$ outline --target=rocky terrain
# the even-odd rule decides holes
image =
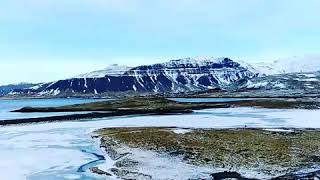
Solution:
[[[101,142],[101,147],[114,162],[114,168],[110,169],[102,170],[98,168],[93,169],[93,172],[101,174],[112,174],[123,179],[130,179],[133,177],[141,179],[157,179],[156,171],[161,171],[161,168],[167,168],[167,173],[162,174],[163,179],[169,179],[180,173],[182,179],[224,179],[228,178],[243,179],[249,178],[268,179],[313,179],[319,177],[320,153],[320,132],[316,130],[309,130],[287,129],[278,130],[248,129],[226,129],[222,130],[204,129],[181,129],[172,127],[170,128],[109,128],[97,130],[95,138],[99,137]],[[177,173],[175,168],[170,169],[170,163],[166,164],[156,163],[168,160],[176,163],[176,167],[184,167]],[[188,174],[189,167],[193,173]],[[159,164],[165,167],[158,167]],[[153,159],[148,159],[152,155]]]

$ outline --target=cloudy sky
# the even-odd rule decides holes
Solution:
[[[314,0],[157,0],[0,0],[0,84],[15,83],[24,81],[33,82],[50,81],[83,73],[89,71],[103,68],[109,64],[116,63],[130,65],[149,64],[173,58],[200,56],[229,57],[253,61],[258,60],[270,61],[278,58],[319,53],[320,47],[320,0]]]

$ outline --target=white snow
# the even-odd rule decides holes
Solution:
[[[177,65],[185,64],[184,65],[190,64],[194,66],[205,66],[212,63],[222,63],[225,58],[225,57],[216,58],[212,57],[207,57],[203,56],[203,57],[198,56],[200,57],[189,58],[191,57],[181,59],[173,60],[172,60],[168,62],[164,63],[165,66],[169,68],[177,67]]]
[[[270,63],[262,62],[264,63],[252,63],[251,66],[255,72],[257,72],[263,75],[281,74],[284,73],[294,73],[305,72],[303,73],[311,72],[320,71],[320,56],[296,56],[294,57],[286,58],[275,60],[274,62]]]
[[[99,78],[107,76],[105,75],[112,76],[119,76],[125,73],[128,70],[132,68],[126,66],[115,64],[113,64],[102,70],[99,70],[84,74],[79,75],[73,78]]]
[[[262,130],[273,132],[295,132],[293,130],[283,129],[264,129]]]
[[[173,129],[173,132],[177,134],[185,134],[193,131],[191,129],[187,129],[175,128],[177,129]]]
[[[286,88],[285,84],[281,83],[277,83],[273,85],[274,88],[278,88],[282,89]]]
[[[38,89],[41,87],[42,87],[43,84],[38,84],[40,85],[33,86],[29,88],[26,89],[35,89],[33,90]]]
[[[317,76],[315,74],[311,73],[307,74],[302,74],[306,77],[309,78],[315,78]]]
[[[52,94],[54,95],[58,95],[60,92],[61,91],[57,88],[58,89],[54,90]]]
[[[247,84],[247,88],[257,89],[258,88],[264,87],[268,85],[268,82],[261,82],[253,83],[252,81],[248,81]]]
[[[316,88],[310,85],[305,85],[305,87],[311,89],[313,89]]]
[[[87,83],[87,78],[84,78],[84,87],[87,88],[88,88]]]
[[[307,79],[302,79],[302,81],[312,82],[316,82],[320,80],[315,78],[314,78],[311,78]]]

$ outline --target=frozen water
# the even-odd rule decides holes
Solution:
[[[113,163],[110,159],[104,160],[99,159],[99,155],[105,154],[99,147],[99,143],[91,138],[92,131],[100,128],[111,127],[165,127],[202,128],[224,128],[253,127],[278,130],[284,128],[320,128],[320,122],[319,120],[320,110],[303,110],[299,109],[289,110],[262,109],[254,108],[231,108],[229,109],[215,109],[201,110],[191,114],[181,115],[151,116],[134,116],[85,120],[69,122],[50,123],[23,125],[0,127],[0,158],[2,163],[0,165],[0,179],[60,179],[106,179],[106,177],[97,176],[90,173],[88,169],[93,166],[98,166],[107,169],[112,167]],[[181,134],[181,131],[176,132]]]
[[[0,100],[0,120],[17,119],[25,118],[42,117],[60,115],[64,115],[69,114],[71,113],[25,113],[9,112],[11,111],[19,109],[27,106],[38,107],[50,106],[51,107],[68,105],[86,103],[98,101],[101,101],[97,99],[78,99],[74,98],[62,99],[56,98],[58,99],[32,99],[10,100]]]

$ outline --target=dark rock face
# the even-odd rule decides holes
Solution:
[[[104,77],[92,78],[77,78],[62,80],[53,83],[43,84],[40,88],[31,90],[27,89],[16,91],[17,93],[44,94],[56,95],[62,93],[75,93],[98,94],[108,92],[124,92],[128,91],[139,92],[153,92],[157,93],[170,92],[180,92],[204,90],[218,88],[224,89],[233,88],[233,85],[252,78],[257,75],[246,68],[228,58],[195,60],[193,59],[187,58],[185,59],[173,60],[166,63],[140,66],[130,69],[119,75],[105,75]]]

